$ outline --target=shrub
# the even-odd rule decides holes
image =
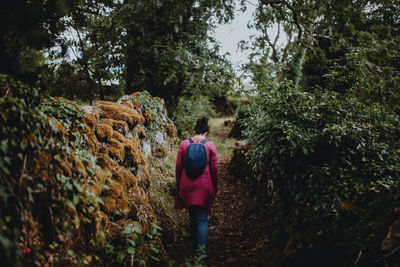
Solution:
[[[246,135],[252,148],[247,155],[249,161],[255,169],[262,170],[262,177],[256,182],[259,201],[268,207],[281,238],[286,236],[286,253],[297,252],[306,250],[309,257],[320,260],[326,264],[340,265],[356,261],[357,255],[363,254],[357,261],[363,263],[381,257],[380,245],[394,214],[395,207],[399,207],[400,169],[400,130],[399,117],[378,105],[367,106],[350,96],[343,97],[332,91],[308,93],[285,84],[282,88],[267,93],[262,100],[262,112],[246,121]],[[269,190],[275,191],[269,200],[265,193]],[[332,256],[323,259],[327,255]]]
[[[102,187],[96,183],[95,168],[95,159],[83,146],[87,137],[81,133],[83,126],[81,122],[83,114],[71,104],[66,102],[37,96],[34,89],[26,88],[21,84],[12,81],[2,84],[2,91],[6,87],[10,88],[8,96],[0,98],[0,138],[1,142],[0,157],[0,229],[0,256],[2,264],[9,266],[16,266],[20,264],[33,265],[37,262],[43,262],[69,264],[81,264],[95,261],[92,254],[96,247],[104,246],[105,240],[100,214],[101,199],[87,189],[91,186]]]
[[[235,122],[233,124],[231,132],[229,133],[229,137],[237,138],[238,139],[242,139],[244,138],[243,134],[246,129],[246,122],[252,117],[256,117],[260,109],[257,105],[243,105],[238,109]]]
[[[173,115],[173,120],[177,129],[179,136],[190,136],[194,128],[197,119],[204,116],[213,117],[217,116],[212,105],[207,97],[203,96],[196,96],[191,98],[185,97],[181,97],[179,101],[178,106],[176,110]]]

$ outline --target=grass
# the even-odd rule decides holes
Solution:
[[[210,132],[208,138],[211,141],[215,143],[217,149],[218,157],[222,159],[228,158],[232,157],[233,149],[237,140],[233,138],[228,138],[228,135],[231,130],[231,126],[225,126],[224,123],[225,121],[229,120],[233,122],[234,118],[232,117],[224,117],[220,118],[212,118],[209,120]]]

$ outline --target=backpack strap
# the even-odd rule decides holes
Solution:
[[[204,145],[207,141],[208,143],[208,140],[206,139],[204,139],[200,142],[198,142]],[[187,139],[191,142],[189,143],[195,143],[191,138]]]
[[[208,140],[207,139],[203,139],[200,143],[204,145]]]

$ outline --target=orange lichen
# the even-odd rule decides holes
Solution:
[[[87,177],[86,167],[85,166],[82,162],[82,161],[78,159],[74,156],[73,157],[73,164],[78,173],[83,177]]]
[[[140,95],[140,92],[135,92],[129,95],[132,97],[135,97]]]
[[[146,138],[147,136],[147,134],[145,130],[142,126],[138,125],[140,126],[135,127],[134,130],[135,133],[137,137],[142,138]]]
[[[97,110],[96,109],[96,113],[93,114],[85,113],[85,115],[82,119],[84,124],[86,124],[89,128],[93,130],[96,124],[99,117]]]
[[[104,204],[105,211],[108,213],[112,213],[116,208],[116,200],[115,198],[110,196],[111,197],[103,197],[102,200]]]
[[[106,139],[109,141],[110,141],[112,137],[113,131],[112,127],[110,125],[103,123],[101,123],[96,125],[96,135],[101,139]]]
[[[86,149],[90,151],[93,155],[94,154],[98,151],[99,147],[99,144],[96,136],[93,131],[88,134],[88,138],[86,139],[87,143]]]
[[[98,153],[96,157],[97,160],[97,164],[103,169],[101,170],[107,171],[111,171],[113,168],[113,162],[109,156],[105,153]]]
[[[103,118],[101,121],[101,122],[109,125],[115,130],[120,132],[124,134],[128,133],[129,129],[128,124],[126,121],[110,119],[106,118]]]
[[[67,131],[66,130],[59,120],[56,119],[52,117],[48,117],[47,121],[48,121],[49,125],[50,123],[54,123],[58,131],[59,132],[60,132],[62,136],[65,136]]]
[[[110,211],[112,207],[117,211],[121,213],[126,214],[129,212],[129,202],[126,195],[126,188],[124,188],[122,184],[114,180],[113,181],[109,180],[108,181],[107,185],[111,188],[107,192],[108,196],[106,197],[111,197],[116,201],[110,204],[115,204],[115,206],[112,206],[108,207],[110,208]]]
[[[138,146],[135,142],[129,141],[131,142],[125,142],[124,145],[125,153],[126,157],[125,159],[126,163],[135,163],[133,164],[138,165],[145,162],[143,162],[144,156],[142,152],[141,152]]]
[[[145,229],[149,229],[150,223],[154,218],[154,212],[146,189],[150,186],[150,177],[146,159],[140,148],[140,138],[147,138],[146,129],[140,124],[146,121],[154,121],[156,114],[149,110],[140,115],[141,106],[133,99],[127,97],[121,100],[121,104],[103,101],[95,101],[94,106],[85,109],[90,112],[83,117],[84,128],[80,130],[81,135],[86,135],[86,149],[96,157],[96,167],[93,175],[89,174],[89,162],[81,161],[73,151],[67,156],[57,160],[57,164],[54,164],[56,171],[70,177],[87,177],[84,188],[101,198],[104,204],[102,211],[98,210],[93,213],[98,223],[97,228],[104,224],[109,230],[113,227],[108,222],[115,215],[138,219],[143,225]],[[30,165],[36,169],[38,173],[48,176],[47,170],[50,162],[54,162],[53,157],[47,159],[48,163],[43,164],[42,159],[32,160]],[[171,123],[162,125],[170,137],[175,136],[176,131]],[[59,131],[68,138],[68,133],[57,120],[55,126]],[[166,154],[166,147],[158,146],[160,154]],[[108,189],[102,190],[102,185],[107,185]],[[135,97],[141,93],[137,92],[131,95]],[[128,132],[132,130],[133,138]],[[134,174],[129,168],[133,168]]]
[[[103,169],[99,167],[98,166],[95,170],[96,181],[98,185],[101,185],[105,184],[106,180],[111,177],[111,166],[110,169],[106,171],[107,167]]]
[[[150,176],[147,168],[145,167],[147,166],[140,165],[138,169],[137,174],[136,174],[139,180],[139,185],[145,188],[148,188],[150,185]]]
[[[114,180],[107,180],[107,184],[110,188],[109,192],[108,190],[108,194],[109,194],[115,198],[126,198],[126,194],[124,190],[124,188],[122,184]]]
[[[127,138],[117,131],[115,131],[114,130],[113,135],[112,137],[122,143],[127,141]]]
[[[171,123],[167,123],[166,127],[167,135],[171,138],[177,137],[176,136],[176,128],[174,127],[173,126]]]
[[[153,121],[154,119],[154,114],[151,110],[147,110],[143,115],[145,119],[149,121]]]
[[[134,124],[144,122],[144,118],[136,110],[129,107],[125,105],[120,104],[106,101],[97,101],[96,104],[99,108],[101,111],[101,116],[105,118],[109,118],[117,120],[122,120],[128,122],[128,124]]]
[[[109,155],[121,162],[124,160],[125,156],[125,152],[124,147],[121,142],[113,138],[109,141],[110,142],[106,144]]]
[[[113,173],[113,174],[120,183],[126,188],[133,187],[137,186],[137,179],[133,174],[132,172],[125,168],[121,166],[120,167],[116,169]]]

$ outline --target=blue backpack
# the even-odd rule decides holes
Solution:
[[[207,141],[206,139],[203,140],[199,143],[195,143],[191,138],[189,139],[190,143],[188,147],[185,154],[184,165],[186,172],[189,177],[194,179],[200,176],[204,171],[207,165],[207,158],[206,149],[204,145]]]

